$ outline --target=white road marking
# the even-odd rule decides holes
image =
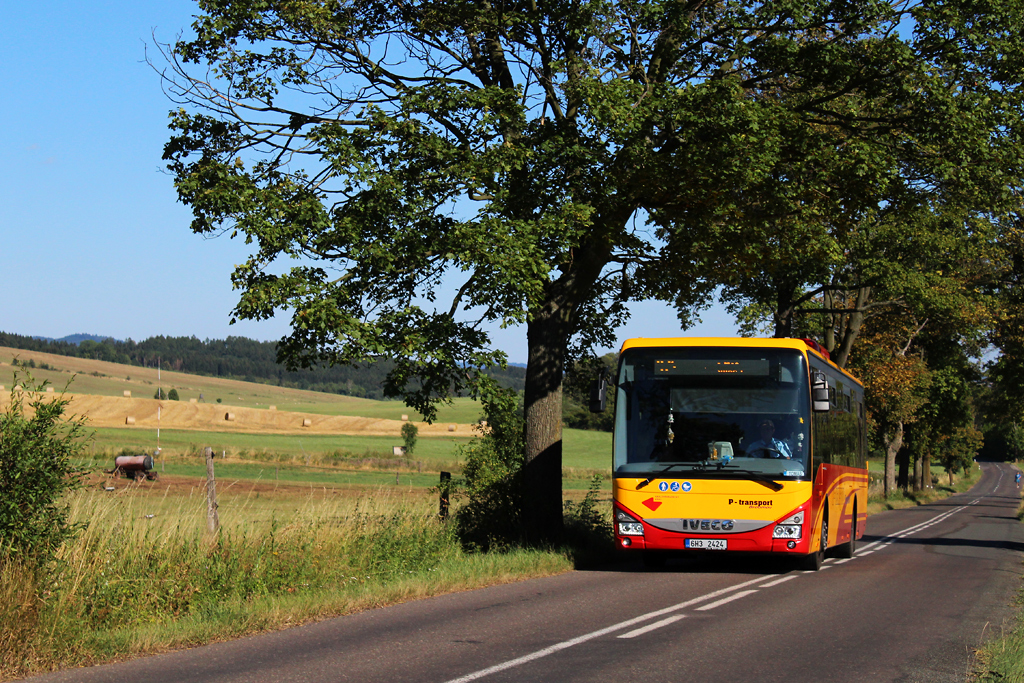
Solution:
[[[686,615],[676,615],[626,633],[618,636],[618,638],[623,639],[633,638],[683,619]]]
[[[765,581],[768,577],[762,576],[688,600],[682,603],[651,612],[556,644],[529,654],[451,680],[446,683],[468,683],[491,674],[507,670],[602,636],[639,624],[648,620],[663,616],[760,582]]]
[[[856,554],[858,556],[865,555],[892,544],[896,540],[919,532],[943,521],[949,517],[965,509],[968,505],[964,505],[942,513],[930,519],[899,531],[893,533],[883,538],[868,544],[859,549]]]
[[[793,579],[797,578],[798,574],[789,574],[770,582],[760,585],[759,588],[766,588],[774,586]]]
[[[696,608],[696,611],[704,611],[713,609],[725,604],[757,592],[757,590],[747,590],[719,600],[704,606]]]

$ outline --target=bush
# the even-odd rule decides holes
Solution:
[[[522,472],[524,461],[524,419],[519,408],[519,397],[516,391],[499,387],[495,382],[488,382],[481,392],[481,401],[487,425],[482,434],[460,449],[464,464],[462,481],[456,486],[456,493],[469,499],[458,509],[457,520],[459,535],[464,547],[471,550],[505,549],[524,544],[525,538],[521,516],[522,494]]]
[[[163,400],[167,398],[166,394],[162,388],[157,388],[157,389],[153,397],[158,400]]]
[[[174,387],[167,393],[167,398],[172,401],[179,401],[179,397],[178,393]]]
[[[405,422],[402,427],[401,432],[404,444],[406,455],[411,455],[416,444],[418,433],[418,428],[410,422]]]
[[[592,478],[586,497],[578,503],[564,501],[564,514],[566,541],[573,554],[573,558],[577,566],[587,565],[612,559],[615,551],[613,529],[611,519],[606,513],[608,506],[598,506],[603,477],[599,473]]]
[[[80,455],[84,445],[84,420],[80,418],[68,419],[64,417],[70,399],[61,396],[46,398],[44,382],[29,391],[11,391],[9,406],[0,416],[0,560],[5,556],[19,557],[19,561],[41,566],[49,562],[63,542],[73,536],[76,529],[70,522],[67,508],[61,501],[66,492],[78,486],[84,472],[72,463]],[[30,376],[22,382],[15,373],[14,385],[23,384],[31,387],[35,381]]]

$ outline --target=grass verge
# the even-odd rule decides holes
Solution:
[[[143,514],[153,502],[131,491],[112,497],[93,491],[79,491],[70,500],[74,519],[84,527],[78,537],[62,549],[56,565],[32,572],[11,562],[0,566],[0,679],[97,663],[232,638],[421,597],[568,571],[573,563],[566,553],[529,551],[475,555],[463,552],[451,524],[439,522],[433,502],[393,498],[386,493],[368,498],[311,497],[294,501],[299,509],[283,520],[256,505],[251,515],[240,507],[235,520],[214,537],[205,533],[205,509],[190,499],[164,502],[165,514]]]
[[[888,510],[908,508],[928,504],[968,490],[976,483],[981,474],[981,466],[976,463],[969,471],[952,475],[953,484],[949,486],[950,476],[944,469],[938,477],[939,483],[922,491],[915,492],[898,489],[896,493],[886,498],[882,495],[882,483],[873,479],[869,485],[867,514],[871,515]]]

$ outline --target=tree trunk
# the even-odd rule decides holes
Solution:
[[[923,486],[926,488],[932,486],[932,483],[930,471],[930,457],[926,455],[923,459]]]
[[[896,478],[895,465],[896,455],[902,447],[904,427],[902,421],[896,423],[891,439],[887,433],[884,438],[885,458],[884,489],[883,489],[884,497],[888,498],[895,492],[896,486]]]
[[[902,448],[897,455],[899,464],[897,486],[904,491],[907,491],[910,486],[909,474],[910,458],[909,448]]]
[[[531,313],[527,328],[528,358],[524,392],[525,426],[524,440],[523,503],[522,515],[526,540],[532,544],[560,541],[563,528],[562,497],[562,382],[568,345],[577,325],[578,306],[590,296],[592,288],[611,256],[611,244],[607,240],[595,239],[589,244],[573,251],[573,262],[564,269],[561,276],[549,285],[545,304]],[[634,207],[625,205],[614,208],[602,221],[612,231],[620,229],[635,211]]]
[[[774,338],[788,338],[792,336],[793,329],[794,301],[797,287],[795,282],[787,277],[773,277],[777,298],[774,316]]]
[[[858,289],[854,307],[848,315],[848,319],[842,337],[838,342],[838,349],[833,355],[834,362],[841,367],[845,368],[854,343],[860,333],[865,317],[865,310],[871,299],[872,290],[869,286]]]
[[[913,485],[912,487],[913,491],[918,492],[923,489],[923,456],[918,452],[913,459]]]
[[[559,539],[562,531],[562,380],[568,332],[563,321],[559,321],[555,306],[549,306],[528,323],[528,342],[529,352],[524,391],[525,419],[525,447],[523,517],[527,539],[531,544]]]
[[[823,346],[829,351],[830,355],[834,353],[836,346],[836,331],[837,323],[835,314],[829,314],[824,317],[826,321],[823,342]],[[831,290],[825,290],[822,295],[823,308],[826,310],[831,310],[835,308],[835,298]]]

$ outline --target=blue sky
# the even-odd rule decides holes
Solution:
[[[158,2],[10,2],[4,8],[5,39],[0,45],[0,236],[0,331],[56,337],[80,332],[138,339],[161,334],[215,339],[234,334],[268,341],[286,335],[288,318],[228,325],[237,294],[231,290],[230,271],[248,253],[240,240],[198,238],[189,229],[190,213],[178,203],[160,158],[167,135],[167,113],[172,106],[161,91],[159,78],[143,60],[155,34],[164,43],[189,28],[196,6],[184,0],[162,0]],[[672,336],[680,333],[673,311],[659,303],[636,304],[631,321],[618,331],[619,340],[636,336]],[[526,360],[525,328],[494,331],[492,337],[514,363]],[[689,334],[732,336],[737,330],[728,314],[713,308]]]

